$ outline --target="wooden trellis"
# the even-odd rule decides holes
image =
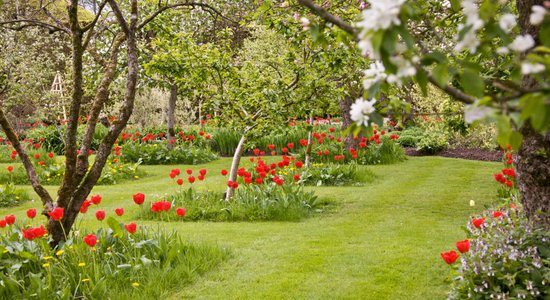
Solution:
[[[65,107],[63,102],[64,96],[63,84],[61,75],[59,71],[55,75],[50,92],[51,94],[58,95],[59,99],[59,102],[62,108],[63,113],[63,117],[65,120],[67,119]]]

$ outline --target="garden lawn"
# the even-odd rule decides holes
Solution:
[[[331,200],[337,205],[331,211],[297,222],[214,223],[210,222],[181,222],[165,223],[137,221],[138,226],[161,226],[178,230],[183,237],[193,242],[212,243],[231,249],[232,257],[215,270],[199,278],[190,284],[170,291],[172,298],[233,299],[443,299],[448,289],[449,268],[441,259],[438,253],[453,249],[455,241],[466,238],[461,226],[467,224],[470,214],[481,212],[495,202],[496,186],[491,176],[501,168],[500,164],[436,157],[413,157],[402,163],[386,166],[369,166],[378,177],[374,182],[358,187],[312,187],[320,197]],[[177,166],[142,166],[150,175],[143,179],[111,186],[99,186],[93,191],[104,196],[99,208],[93,207],[76,224],[81,227],[96,228],[98,224],[93,215],[96,209],[105,209],[111,216],[115,207],[125,207],[126,213],[121,219],[126,222],[133,220],[139,208],[132,203],[132,194],[139,192],[146,194],[146,200],[157,200],[165,194],[178,188],[168,177],[169,170]],[[229,167],[230,159],[222,159],[203,165],[190,167],[196,174],[200,167],[208,168],[207,181],[196,184],[198,190],[224,190],[226,178],[219,174],[220,169]],[[38,204],[29,202],[17,208],[0,209],[0,215],[15,212],[18,218],[23,218],[25,210]],[[469,207],[470,200],[475,200],[476,207]],[[178,166],[183,173],[187,166]]]

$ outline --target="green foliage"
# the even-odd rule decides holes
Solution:
[[[95,247],[91,248],[82,242],[82,236],[71,236],[60,248],[51,250],[45,238],[38,238],[32,241],[23,240],[19,227],[14,227],[8,234],[1,236],[0,251],[0,298],[32,298],[47,299],[93,298],[161,298],[170,290],[190,282],[197,276],[215,267],[228,256],[227,251],[211,246],[195,245],[184,241],[174,232],[144,229],[132,235],[126,233],[115,235],[112,229],[100,229],[96,234],[98,241]]]
[[[167,142],[155,142],[153,143],[127,143],[122,146],[120,159],[125,162],[136,162],[140,161],[144,164],[148,165],[161,164],[198,164],[208,162],[217,159],[217,155],[208,148],[200,147],[193,144],[175,144],[172,149],[169,149]]]
[[[470,251],[462,255],[462,262],[450,293],[450,299],[464,299],[474,295],[482,299],[505,297],[511,297],[519,299],[547,299],[550,295],[550,287],[548,283],[550,276],[550,233],[543,228],[537,227],[527,220],[524,213],[519,209],[504,209],[500,218],[493,218],[489,212],[482,216],[486,218],[485,224],[479,229],[469,224],[468,230],[471,246]]]
[[[409,127],[400,132],[399,131],[399,136],[398,143],[401,145],[405,147],[416,147],[418,143],[422,140],[424,134],[424,130],[422,128],[418,127]]]
[[[30,200],[29,194],[23,190],[18,188],[11,183],[9,183],[5,185],[0,185],[0,207],[7,207],[16,206],[26,201]]]
[[[109,161],[103,170],[101,176],[98,180],[97,185],[113,185],[126,180],[136,180],[147,175],[145,171],[137,168],[141,162],[133,163],[123,163],[115,159]],[[59,185],[63,179],[65,169],[61,163],[51,162],[44,165],[36,165],[35,168],[38,177],[42,184],[49,185]],[[0,171],[0,183],[9,183],[25,185],[25,184],[29,184],[28,176],[24,168],[21,164],[16,164],[12,172]]]
[[[425,132],[421,140],[417,144],[417,150],[423,153],[430,154],[434,154],[442,150],[446,149],[448,145],[446,137],[444,132],[439,131],[435,130],[431,130]]]
[[[258,185],[244,185],[237,188],[236,193],[232,199],[228,202],[224,200],[223,194],[211,192],[198,193],[192,187],[186,190],[182,190],[166,199],[172,203],[172,207],[184,207],[187,212],[184,218],[177,216],[173,210],[155,213],[149,210],[141,210],[139,218],[169,221],[181,220],[235,221],[297,221],[315,212],[320,212],[326,203],[319,199],[311,192],[306,192],[302,186],[295,184],[287,184],[279,186],[274,183]]]
[[[372,182],[376,176],[369,169],[363,169],[359,170],[358,166],[354,162],[349,164],[312,164],[309,168],[305,168],[301,174],[300,181],[306,185],[325,186],[360,185],[365,182]]]
[[[31,138],[35,141],[41,141],[42,147],[44,150],[60,155],[64,155],[64,143],[66,128],[66,126],[48,126],[46,127],[38,127],[25,133],[25,136],[30,139]],[[108,129],[100,124],[99,123],[94,132],[91,147],[92,150],[97,150],[103,138],[107,135]],[[86,125],[79,125],[77,132],[77,139],[81,140],[85,132]]]

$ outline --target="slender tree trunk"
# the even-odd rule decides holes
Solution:
[[[310,131],[309,129],[308,136],[308,142],[305,154],[305,166],[307,169],[310,165],[311,157],[311,153],[313,141],[313,114],[310,114],[309,119]]]
[[[246,141],[246,137],[243,133],[234,154],[232,163],[230,171],[229,181],[233,182],[237,181],[237,173],[244,150],[244,146]],[[226,201],[229,201],[234,194],[235,190],[233,187],[227,187],[225,198]]]
[[[341,100],[339,104],[342,118],[342,125],[341,129],[344,130],[348,128],[353,122],[350,114],[351,106],[354,102],[351,96],[346,95],[343,100]],[[344,139],[345,146],[346,150],[357,149],[358,145],[358,140],[354,139],[352,133],[346,135]]]
[[[172,82],[170,89],[170,94],[167,113],[167,133],[168,141],[174,140],[175,136],[174,124],[175,122],[175,114],[176,104],[178,89],[176,84]],[[174,146],[169,141],[168,146],[170,150]]]

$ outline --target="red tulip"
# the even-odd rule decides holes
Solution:
[[[503,216],[503,213],[500,211],[494,211],[493,214],[493,218],[499,218]]]
[[[481,227],[484,223],[484,218],[479,218],[475,219],[472,219],[472,224],[477,228],[481,228]]]
[[[87,200],[85,200],[82,204],[80,210],[81,213],[86,213],[88,209],[88,207],[92,205],[91,201]]]
[[[4,219],[7,225],[11,225],[14,224],[16,219],[14,215],[8,215],[7,217],[6,215]]]
[[[24,238],[30,241],[34,240],[35,238],[39,238],[44,236],[47,232],[44,227],[43,225],[39,226],[41,227],[31,228],[26,229],[28,230],[22,229],[22,234]]]
[[[116,208],[115,211],[116,215],[121,216],[124,214],[124,209],[122,208]]]
[[[2,228],[6,227],[7,223],[5,219],[0,219],[0,228]]]
[[[40,155],[41,154],[37,153],[35,154],[34,155],[35,160],[36,159],[40,159]]]
[[[50,152],[49,151],[48,156],[51,160],[54,156],[54,153]]]
[[[255,182],[258,184],[262,184],[263,182],[263,181],[262,177],[259,177],[255,179]]]
[[[287,153],[288,152],[288,148],[285,147],[280,150],[284,153]]]
[[[303,163],[301,161],[297,161],[295,164],[295,167],[298,168],[298,169],[303,167]]]
[[[295,181],[299,181],[300,179],[300,175],[299,174],[295,174],[293,177],[293,178]]]
[[[467,238],[466,240],[456,242],[456,247],[461,253],[465,253],[469,251],[470,247],[470,242]]]
[[[53,211],[48,212],[48,214],[54,221],[58,221],[63,218],[64,212],[64,208],[60,207],[57,207],[52,210]]]
[[[191,182],[191,184],[195,182],[195,177],[193,176],[189,176],[187,179],[190,184]]]
[[[459,255],[454,251],[450,251],[448,252],[444,252],[440,253],[441,256],[444,261],[448,264],[452,264],[458,259]]]
[[[179,180],[178,178],[176,182],[178,185],[182,185],[183,183],[183,179],[179,178]]]
[[[98,212],[97,210],[95,214],[97,219],[97,220],[101,221],[105,219],[106,214],[104,210],[98,210]]]
[[[224,176],[226,176],[228,173],[228,171],[224,169],[221,170],[221,175]]]
[[[11,165],[7,167],[7,171],[10,172],[12,172],[14,168],[13,169],[13,165],[12,167]]]
[[[91,234],[84,236],[83,240],[88,246],[93,247],[97,244],[97,239],[96,235]]]
[[[131,234],[135,233],[137,229],[137,225],[134,223],[130,223],[125,225],[125,229]]]
[[[275,145],[271,144],[268,144],[268,146],[269,150],[273,151],[275,149]]]
[[[96,205],[99,205],[102,199],[103,198],[99,195],[95,195],[93,196],[92,196],[90,200],[92,201],[90,202]]]
[[[197,178],[201,181],[205,180],[204,179],[204,176],[202,175],[198,175]]]
[[[199,172],[200,175],[205,176],[207,172],[207,170],[203,168],[204,169],[200,169]]]
[[[141,193],[138,193],[133,195],[133,200],[136,204],[140,205],[144,203],[145,197],[145,195]]]
[[[173,172],[170,172],[169,175],[170,178],[173,179],[177,176],[177,174]]]
[[[259,155],[260,153],[260,149],[256,148],[253,150],[254,155]]]
[[[32,219],[36,217],[36,214],[37,212],[35,208],[30,208],[32,209],[28,209],[26,213],[28,218]]]
[[[186,172],[189,176],[190,175],[194,172],[190,169],[187,169]]]
[[[294,147],[294,143],[288,143],[287,146],[289,149],[293,149]]]
[[[184,217],[186,213],[186,209],[182,207],[176,209],[176,214],[180,217]]]

